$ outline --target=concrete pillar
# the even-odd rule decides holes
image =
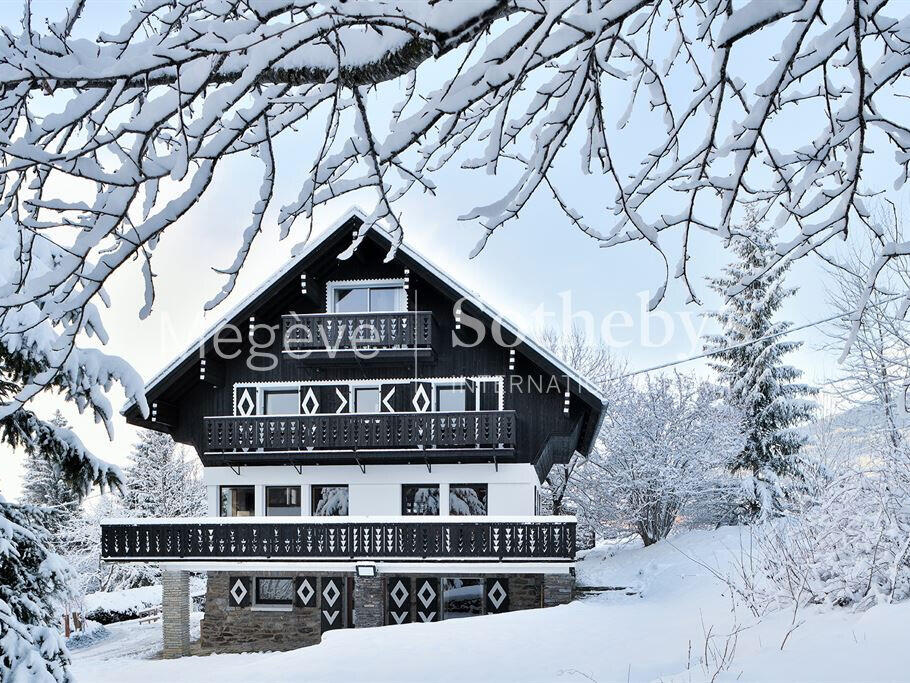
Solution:
[[[575,577],[571,574],[546,574],[543,578],[543,607],[549,607],[564,604],[571,602],[573,598],[575,583]]]
[[[354,601],[353,614],[354,626],[358,628],[382,626],[384,622],[383,607],[383,581],[379,576],[369,577],[354,576]]]
[[[190,613],[189,572],[162,570],[162,618],[163,646],[162,657],[167,658],[175,658],[184,656],[189,654],[190,637]]]

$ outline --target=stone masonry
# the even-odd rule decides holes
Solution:
[[[570,574],[549,574],[544,576],[543,585],[543,606],[548,607],[570,603],[574,597],[575,577]]]
[[[321,640],[319,607],[263,608],[229,606],[229,576],[239,572],[208,572],[205,614],[201,627],[200,645],[203,652],[229,652],[286,650],[316,644]],[[553,606],[570,602],[573,597],[575,578],[569,574],[502,574],[509,586],[509,609],[513,611]],[[379,575],[375,577],[353,576],[353,597],[352,614],[354,625],[359,628],[381,626],[386,623],[386,580],[391,575]],[[294,572],[250,572],[250,576],[294,577]],[[165,656],[179,656],[183,646],[168,651],[168,636],[165,632]],[[416,595],[411,594],[411,618],[416,619]],[[486,578],[480,574],[458,573],[461,578]],[[165,588],[165,607],[169,596],[167,578]],[[186,583],[184,603],[188,605],[188,583]],[[321,577],[319,573],[307,572],[309,576]],[[188,648],[188,617],[186,627],[186,642]]]
[[[208,572],[205,612],[201,627],[200,644],[203,652],[230,652],[287,650],[319,643],[321,638],[319,611],[318,607],[303,608],[294,606],[290,609],[258,609],[250,607],[232,607],[228,605],[229,583],[229,572]],[[287,577],[293,574],[279,572],[256,572],[255,576]]]
[[[353,617],[355,628],[383,626],[384,622],[384,583],[382,577],[378,576],[368,577],[354,576],[354,596]]]
[[[189,653],[190,638],[190,616],[189,573],[181,571],[172,571],[164,570],[162,574],[162,615],[163,649],[162,656],[166,658],[174,658],[184,656]]]

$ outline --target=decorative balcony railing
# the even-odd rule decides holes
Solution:
[[[282,337],[285,351],[290,353],[320,351],[329,352],[380,349],[430,349],[432,344],[432,313],[427,311],[345,314],[290,314],[282,317]]]
[[[365,450],[405,450],[427,448],[512,448],[516,442],[515,411],[475,411],[471,412],[428,412],[278,416],[237,416],[204,418],[205,453],[243,452],[261,450],[269,451],[304,452],[315,450],[340,451]]]
[[[231,560],[302,561],[377,560],[389,561],[570,561],[574,558],[576,529],[575,517],[532,517],[519,519],[451,518],[389,518],[351,517],[311,518],[300,521],[289,518],[210,518],[154,520],[113,520],[102,524],[101,555],[105,561]]]

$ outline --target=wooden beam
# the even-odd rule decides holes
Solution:
[[[177,426],[179,411],[175,405],[161,400],[151,402],[150,409],[149,421],[153,423],[162,425],[166,427],[172,428]]]
[[[204,357],[199,362],[199,381],[214,387],[220,387],[224,385],[225,371],[224,364],[221,359],[214,357]]]

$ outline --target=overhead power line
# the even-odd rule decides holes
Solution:
[[[864,309],[858,308],[851,311],[841,313],[800,325],[791,327],[772,333],[726,346],[713,348],[688,357],[625,373],[609,378],[605,381],[616,381],[687,363],[728,351],[734,350],[810,328],[860,313]],[[880,306],[904,298],[904,295],[897,295],[875,303],[868,304],[866,308]]]

